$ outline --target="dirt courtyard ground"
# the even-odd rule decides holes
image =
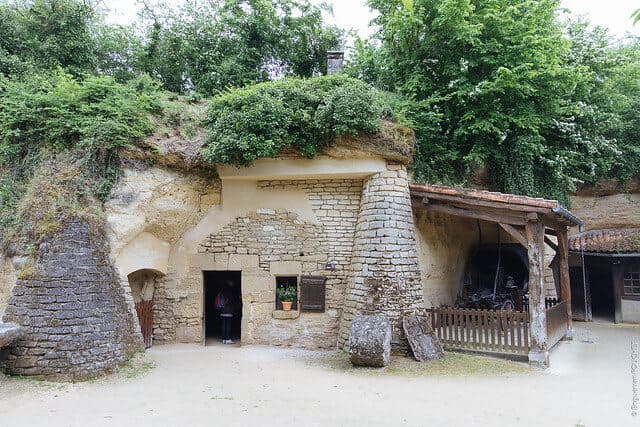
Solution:
[[[527,365],[500,360],[449,353],[443,361],[419,364],[406,358],[395,358],[391,367],[381,370],[352,368],[342,352],[320,352],[249,346],[245,347],[178,345],[157,346],[115,374],[99,380],[75,384],[60,384],[0,376],[0,426],[267,426],[271,425],[334,426],[589,426],[640,426],[640,415],[632,416],[634,376],[632,372],[633,342],[640,344],[640,327],[577,323],[575,341],[561,343],[551,354],[551,368],[545,371],[531,370]]]

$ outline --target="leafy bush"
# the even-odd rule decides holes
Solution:
[[[210,103],[207,125],[208,139],[201,153],[204,158],[211,161],[239,165],[249,165],[258,158],[275,156],[285,147],[290,147],[309,157],[313,157],[322,147],[331,143],[337,135],[355,135],[361,132],[374,133],[379,130],[379,120],[383,112],[382,106],[374,90],[361,81],[342,76],[324,76],[308,79],[290,79],[260,84],[240,89],[230,90],[212,99]]]
[[[56,175],[51,172],[50,179],[63,181],[73,175],[75,184],[71,186],[84,194],[67,194],[54,190],[62,197],[53,196],[45,200],[56,202],[50,208],[53,213],[57,207],[67,204],[71,206],[91,198],[106,199],[118,174],[117,149],[129,146],[137,139],[143,137],[152,131],[153,127],[149,115],[161,109],[156,85],[149,77],[141,77],[124,85],[116,83],[111,77],[99,76],[88,77],[82,82],[59,70],[52,74],[37,74],[25,79],[9,78],[0,78],[0,239],[7,236],[9,228],[16,225],[23,214],[29,210],[22,199],[28,195],[27,186],[37,166],[46,160],[50,164],[44,168],[53,170],[50,159],[58,153],[65,153],[70,166]],[[33,204],[42,203],[33,198]]]

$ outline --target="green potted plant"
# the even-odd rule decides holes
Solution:
[[[279,298],[282,304],[283,311],[290,311],[293,303],[297,296],[297,291],[296,287],[292,286],[286,287],[279,287],[276,291]]]

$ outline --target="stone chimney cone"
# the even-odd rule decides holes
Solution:
[[[344,51],[327,51],[327,75],[340,74],[343,72],[344,64]]]

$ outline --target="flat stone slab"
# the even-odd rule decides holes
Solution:
[[[444,356],[444,351],[440,341],[424,316],[419,316],[414,314],[403,318],[403,328],[413,353],[416,360],[421,362],[439,359]]]
[[[351,323],[349,338],[349,346],[350,360],[353,365],[375,367],[383,367],[388,365],[390,360],[392,328],[390,322],[385,316],[379,315],[368,315],[366,316],[356,316]]]
[[[8,346],[12,344],[19,339],[23,332],[22,327],[16,324],[12,323],[0,323],[0,348]]]

